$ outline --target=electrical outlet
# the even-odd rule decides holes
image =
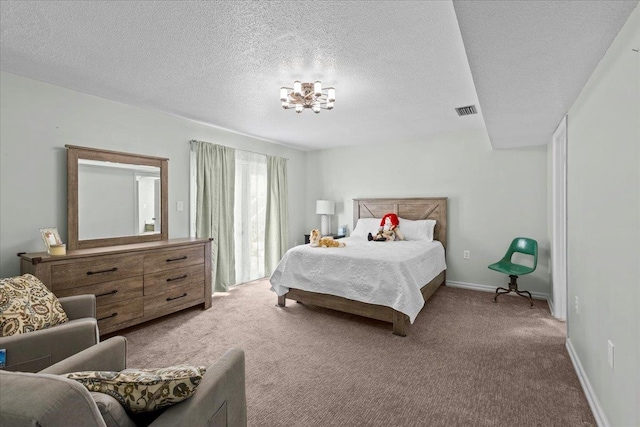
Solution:
[[[177,207],[177,211],[183,211],[184,209],[184,202],[182,201],[178,201],[177,204],[176,209]]]
[[[575,313],[578,314],[579,314],[579,301],[578,296],[575,296]]]
[[[611,370],[615,369],[614,368],[614,347],[613,343],[609,340],[608,341],[608,362]]]
[[[463,254],[463,258],[466,259],[470,259],[470,251],[468,250],[464,250]]]

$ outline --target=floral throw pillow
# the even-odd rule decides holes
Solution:
[[[0,337],[4,337],[26,333],[51,327],[68,321],[68,318],[56,296],[37,278],[29,273],[24,275],[8,278],[0,279]]]
[[[126,369],[120,372],[100,371],[91,371],[70,373],[65,375],[67,378],[75,380],[84,385],[89,391],[105,393],[117,399],[124,408],[133,413],[147,412],[154,411],[185,400],[193,395],[207,368],[184,365],[177,365],[160,369]]]

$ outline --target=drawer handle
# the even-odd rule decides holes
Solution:
[[[166,298],[166,301],[170,301],[185,297],[187,296],[187,293],[184,293],[180,296],[174,297],[170,297]]]
[[[106,296],[117,294],[118,290],[112,290],[112,291],[100,294],[96,294],[96,298]]]
[[[170,282],[187,278],[189,276],[186,274],[183,275],[178,277],[173,278],[169,278],[165,280],[168,282]]]
[[[99,318],[96,320],[100,321],[115,317],[119,314],[116,312],[115,312],[110,315],[105,317]]]
[[[98,271],[88,271],[87,274],[88,275],[100,274],[105,273],[114,272],[118,270],[118,268],[116,267],[110,269]]]
[[[169,259],[166,260],[166,262],[170,262],[183,260],[187,259],[187,256],[183,256],[181,257]]]

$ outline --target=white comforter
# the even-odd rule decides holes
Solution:
[[[418,241],[370,242],[360,237],[350,237],[340,241],[347,243],[345,248],[321,248],[304,245],[294,247],[285,254],[270,279],[273,291],[279,296],[283,295],[293,288],[320,293],[335,295],[358,301],[391,307],[409,316],[411,324],[424,305],[424,301],[420,289],[446,268],[444,249],[439,241],[428,242]]]

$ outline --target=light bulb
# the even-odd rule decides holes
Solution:
[[[330,101],[332,102],[327,102],[326,104],[326,108],[330,110],[334,108],[334,102]]]
[[[335,89],[333,88],[329,88],[327,91],[327,101],[330,102],[335,102]]]
[[[300,96],[301,94],[301,87],[302,89],[301,82],[299,81],[294,81],[294,89],[293,91],[296,96]]]
[[[289,109],[289,103],[286,101],[282,101],[282,105],[283,109]]]
[[[280,90],[280,98],[283,103],[287,101],[288,95],[287,89],[284,87],[283,86]]]
[[[313,105],[312,109],[314,112],[315,113],[319,113],[320,111],[320,106],[318,105]]]
[[[297,104],[295,108],[295,109],[297,113],[301,113],[303,110],[303,106],[301,104]]]
[[[322,95],[322,91],[321,82],[319,81],[315,81],[314,84],[314,94],[317,98],[318,97]]]

